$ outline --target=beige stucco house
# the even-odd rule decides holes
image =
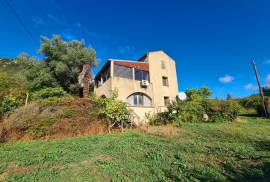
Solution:
[[[117,87],[118,93],[118,98],[127,104],[133,111],[137,118],[136,123],[141,124],[147,122],[145,114],[150,112],[155,113],[163,111],[168,103],[176,98],[178,94],[178,87],[176,69],[175,61],[162,51],[156,51],[147,53],[137,61],[133,61],[109,59],[95,77],[95,86],[94,91],[96,95],[103,97],[109,97],[111,94],[113,89]]]

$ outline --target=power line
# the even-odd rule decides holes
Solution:
[[[20,17],[16,11],[9,2],[8,0],[3,0],[6,4],[10,10],[13,14],[24,29],[26,32],[35,43],[36,45],[36,43],[39,44],[38,40],[37,40],[30,30],[23,21]]]

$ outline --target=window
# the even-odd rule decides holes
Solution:
[[[142,93],[137,93],[130,95],[127,99],[127,103],[132,106],[144,106],[148,107],[152,106],[152,103],[150,98],[146,95]]]
[[[129,79],[133,79],[133,77],[132,68],[130,68],[128,67],[115,64],[114,67],[114,76],[116,77],[120,77]]]
[[[163,86],[169,86],[168,79],[168,77],[163,76],[162,78],[162,82]]]
[[[147,71],[142,70],[138,69],[135,69],[135,80],[140,80],[138,81],[144,80],[148,80],[149,82],[149,72]]]
[[[167,106],[170,104],[170,100],[168,96],[165,96],[164,99],[164,105]]]
[[[164,60],[161,60],[161,67],[162,69],[166,69],[166,65]]]

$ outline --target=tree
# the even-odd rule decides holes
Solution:
[[[79,41],[75,40],[68,42],[62,40],[60,36],[53,36],[53,38],[49,39],[46,37],[41,37],[42,43],[40,48],[39,53],[43,54],[45,66],[48,70],[42,73],[45,74],[51,74],[52,76],[63,89],[69,92],[75,93],[78,92],[79,87],[78,82],[78,77],[82,69],[84,64],[89,64],[93,67],[97,65],[96,56],[96,51],[92,48],[86,48],[84,41]]]
[[[226,100],[232,100],[233,99],[231,95],[229,94],[227,94]]]
[[[22,54],[17,57],[17,63],[21,65],[25,70],[24,74],[26,78],[27,82],[27,87],[29,91],[36,91],[44,88],[51,87],[56,87],[59,85],[57,81],[53,76],[49,69],[44,63],[42,60],[38,60],[35,58],[28,56],[30,55],[24,54]]]
[[[193,101],[200,101],[209,97],[210,95],[211,97],[212,91],[205,87],[200,88],[202,89],[197,89],[195,88],[191,89],[187,89],[186,92],[187,98],[188,96],[188,100]]]

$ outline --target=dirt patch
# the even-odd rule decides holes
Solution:
[[[8,175],[8,173],[6,172],[2,172],[4,173],[0,174],[0,181],[4,181]]]
[[[249,166],[254,166],[254,167],[259,165],[261,162],[260,161],[252,160],[244,160],[245,163]]]
[[[163,137],[171,136],[177,134],[180,130],[180,129],[171,125],[159,126],[151,126],[147,125],[145,126],[141,126],[137,129],[140,131],[147,134],[158,136],[165,136]]]
[[[108,133],[108,128],[105,122],[103,121],[88,121],[84,119],[86,118],[72,118],[68,119],[63,119],[59,121],[54,124],[52,129],[52,133],[49,138],[58,139],[66,137],[77,136],[95,135]]]
[[[0,175],[0,181],[4,181],[6,177],[7,177],[9,173],[11,173],[15,175],[22,175],[30,173],[35,169],[38,167],[36,166],[19,166],[14,163],[15,162],[10,162],[7,167],[5,171]]]
[[[92,159],[85,160],[79,163],[71,163],[67,165],[63,166],[57,166],[55,167],[59,169],[70,168],[75,168],[88,166],[94,163],[99,160],[101,160],[112,161],[112,157],[110,156],[95,156],[97,157],[93,157]]]

